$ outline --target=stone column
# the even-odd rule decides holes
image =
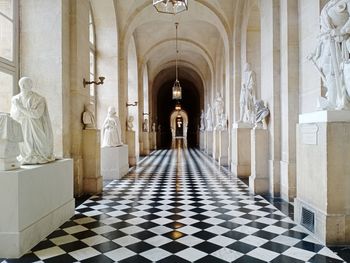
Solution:
[[[251,150],[250,143],[251,141],[250,136],[250,132],[252,128],[252,124],[242,123],[234,123],[232,129],[232,149],[231,160],[232,158],[231,166],[231,170],[236,176],[245,178],[250,176],[251,170]]]
[[[268,130],[259,128],[255,128],[251,130],[251,175],[249,178],[249,188],[256,194],[263,194],[269,192],[268,159]]]
[[[83,131],[83,168],[84,166],[83,189],[84,193],[94,194],[98,194],[102,192],[103,183],[102,177],[100,171],[100,130],[96,129],[87,129]]]
[[[127,131],[126,134],[128,147],[129,165],[131,166],[135,166],[137,161],[136,158],[135,135],[135,131]]]
[[[310,230],[316,238],[320,240],[327,245],[341,245],[350,244],[350,178],[349,174],[350,168],[350,116],[349,111],[320,111],[301,115],[300,114],[297,129],[297,196],[295,200],[295,221]],[[306,222],[314,223],[314,227]]]

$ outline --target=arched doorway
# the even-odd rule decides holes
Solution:
[[[187,113],[183,110],[178,111],[176,110],[174,111],[173,111],[170,117],[170,121],[172,136],[172,140],[177,139],[182,139],[187,140],[187,134],[189,122]]]

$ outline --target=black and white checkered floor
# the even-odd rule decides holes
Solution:
[[[145,159],[122,180],[113,182],[106,186],[102,195],[92,197],[77,208],[75,216],[34,248],[32,252],[17,260],[7,260],[3,262],[58,262],[62,263],[79,262],[143,262],[172,262],[176,263],[189,262],[242,262],[246,263],[263,262],[313,262],[317,263],[330,262],[344,262],[341,258],[309,236],[289,218],[260,196],[253,196],[242,182],[234,178],[225,170],[221,169],[208,157],[199,151],[190,149],[157,151]]]

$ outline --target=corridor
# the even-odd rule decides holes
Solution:
[[[119,181],[114,181],[105,187],[102,195],[92,197],[77,208],[75,216],[34,248],[31,253],[18,260],[6,260],[2,262],[62,262],[66,263],[75,262],[143,262],[213,262],[242,262],[246,263],[265,262],[318,262],[344,262],[325,246],[317,244],[315,240],[306,234],[285,215],[260,196],[251,195],[245,184],[231,176],[227,170],[221,168],[202,152],[194,149],[154,151],[150,156],[144,159],[125,177]]]

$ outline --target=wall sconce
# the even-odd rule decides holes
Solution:
[[[137,106],[138,102],[136,101],[133,103],[126,103],[126,107],[133,106]]]
[[[99,81],[86,81],[85,77],[83,80],[83,81],[84,89],[86,85],[97,84],[95,85],[100,85],[104,84],[105,77],[100,76],[99,79]]]

